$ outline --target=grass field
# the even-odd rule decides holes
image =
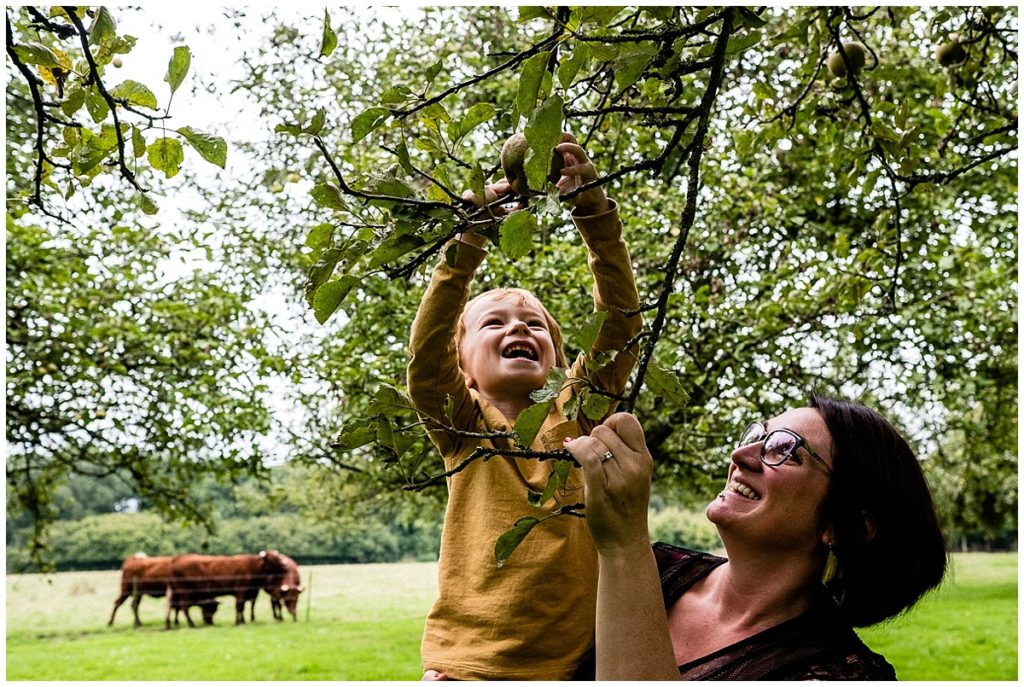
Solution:
[[[235,627],[230,599],[224,598],[214,627],[162,631],[165,600],[145,597],[139,609],[144,626],[134,630],[129,600],[121,607],[112,628],[106,625],[119,584],[118,572],[84,572],[6,577],[7,620],[6,673],[7,680],[402,680],[420,678],[418,651],[423,619],[437,589],[434,563],[401,563],[384,565],[306,566],[302,570],[307,591],[300,600],[299,622],[274,623],[266,596],[257,600],[257,622]],[[902,680],[1015,680],[1017,676],[1017,554],[969,554],[954,556],[953,574],[942,589],[910,614],[884,626],[862,631],[865,642],[891,660]]]

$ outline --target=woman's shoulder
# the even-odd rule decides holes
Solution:
[[[848,624],[842,620],[832,601],[819,599],[810,612],[779,627],[779,636],[774,639],[787,649],[780,655],[779,670],[772,679],[799,680],[896,680],[894,667],[881,655],[871,650]]]
[[[666,607],[673,602],[695,583],[727,560],[722,557],[660,542],[652,545],[659,571]]]

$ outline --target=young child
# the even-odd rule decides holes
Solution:
[[[594,637],[597,555],[583,518],[556,516],[535,527],[515,553],[499,568],[494,556],[494,541],[521,516],[543,517],[557,506],[554,499],[535,507],[526,502],[527,489],[543,493],[555,463],[500,455],[477,461],[448,478],[449,497],[439,555],[439,595],[427,618],[421,649],[425,679],[485,679],[560,680],[584,676]],[[511,432],[520,411],[533,404],[529,394],[544,385],[551,366],[566,366],[560,327],[534,295],[521,289],[495,289],[467,301],[473,274],[486,256],[481,235],[468,233],[459,238],[453,267],[443,258],[435,270],[412,327],[408,390],[449,470],[463,462],[477,447],[515,448],[508,439],[465,437],[444,428],[476,433]],[[588,248],[595,308],[608,312],[590,354],[622,349],[640,330],[642,317],[622,315],[638,308],[638,295],[616,205],[599,187],[574,196],[572,217]],[[587,434],[598,422],[581,413],[571,422],[560,411],[575,391],[569,387],[560,394],[530,449],[547,451],[563,448],[565,438]],[[556,148],[566,160],[558,188],[564,194],[597,177],[594,166],[572,135],[566,134]],[[621,353],[596,375],[598,384],[608,392],[622,393],[636,357],[635,348]],[[557,500],[563,504],[583,503],[581,470],[574,468]],[[484,191],[488,203],[511,189],[504,178]],[[569,374],[582,377],[582,354]]]

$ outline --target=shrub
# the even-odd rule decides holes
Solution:
[[[710,551],[723,547],[715,527],[705,516],[703,512],[687,511],[674,506],[649,514],[649,531],[652,541],[660,541],[688,548],[704,551]]]

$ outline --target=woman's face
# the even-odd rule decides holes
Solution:
[[[790,460],[774,467],[766,465],[760,459],[763,442],[757,441],[733,450],[727,483],[723,491],[706,509],[707,517],[716,524],[724,541],[749,541],[778,548],[813,551],[821,544],[824,529],[822,509],[831,477],[825,465],[810,455],[805,447],[798,448]],[[778,429],[786,429],[802,437],[810,448],[832,468],[832,453],[831,437],[824,421],[816,409],[810,408],[797,408],[764,422],[766,433]]]

